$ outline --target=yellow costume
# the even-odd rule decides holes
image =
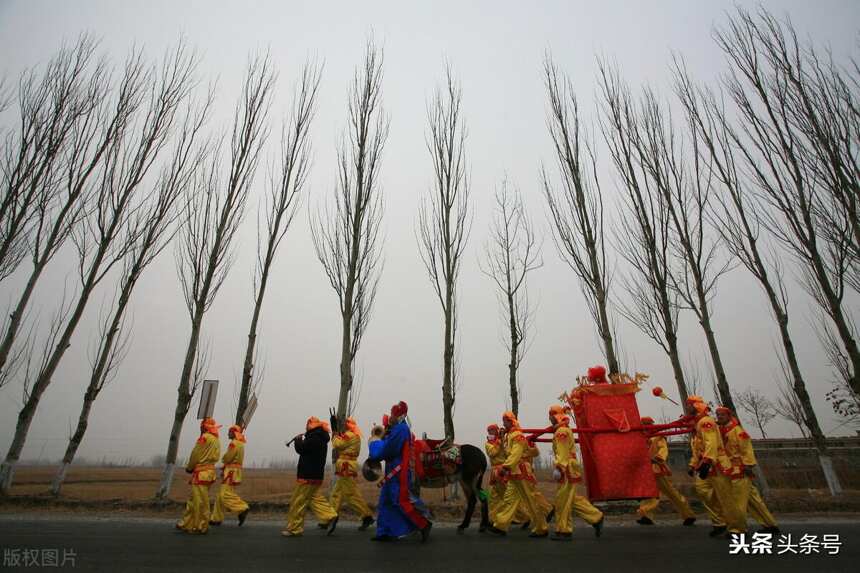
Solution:
[[[489,519],[491,523],[495,520],[497,512],[504,497],[506,486],[506,482],[500,475],[501,468],[506,458],[506,454],[504,450],[501,438],[498,436],[499,430],[497,425],[493,424],[487,427],[488,434],[488,438],[485,444],[485,450],[489,459],[490,467],[490,476],[489,480],[490,490],[488,504],[488,509]]]
[[[548,532],[545,513],[536,505],[533,495],[533,490],[527,484],[535,484],[535,479],[525,456],[530,446],[526,438],[520,430],[518,422],[512,412],[506,412],[503,417],[510,425],[505,441],[505,449],[507,456],[502,464],[501,473],[507,482],[502,503],[498,509],[490,531],[499,534],[504,534],[509,527],[520,506],[524,506],[530,518],[533,536],[546,536]]]
[[[357,487],[355,479],[358,474],[358,459],[361,447],[361,432],[351,417],[346,420],[346,431],[335,435],[332,441],[333,455],[336,459],[335,472],[337,479],[330,497],[330,504],[336,512],[340,511],[341,504],[345,501],[359,514],[363,522],[372,522],[372,512]]]
[[[225,511],[239,514],[241,526],[249,506],[236,492],[235,487],[242,484],[244,451],[246,440],[238,426],[233,426],[229,429],[233,437],[229,446],[222,458],[222,482],[216,499],[212,516],[212,524],[219,524],[223,521]]]
[[[707,414],[709,408],[700,397],[692,396],[687,399],[696,411],[695,426],[695,439],[691,443],[693,447],[690,468],[697,473],[704,467],[708,468],[706,477],[702,480],[705,484],[697,484],[697,493],[702,496],[702,500],[711,510],[719,515],[719,521],[714,523],[715,528],[727,527],[731,533],[745,532],[746,525],[734,499],[731,482],[728,476],[731,468],[731,463],[724,448],[721,435],[713,418]]]
[[[569,419],[563,412],[560,406],[554,406],[549,412],[555,428],[552,444],[555,468],[559,474],[559,487],[557,491],[555,502],[555,516],[556,522],[554,539],[569,539],[573,530],[573,513],[577,514],[592,526],[597,526],[601,523],[604,517],[602,512],[592,505],[588,499],[576,494],[576,484],[582,480],[582,472],[581,467],[576,457],[574,434],[569,427]],[[601,530],[597,527],[598,536]]]
[[[186,471],[192,474],[190,481],[191,487],[191,495],[187,503],[182,519],[176,524],[176,528],[189,533],[205,534],[208,530],[210,518],[209,489],[217,479],[215,466],[220,456],[220,442],[218,436],[219,426],[210,418],[206,418],[201,423],[201,436],[196,442],[186,466]]]
[[[695,520],[695,515],[684,497],[674,486],[670,478],[671,471],[667,464],[668,454],[668,447],[666,439],[661,436],[653,436],[648,438],[649,448],[649,455],[655,480],[659,491],[668,498],[684,521],[684,525],[692,525]],[[639,523],[646,524],[652,524],[654,519],[654,512],[659,505],[660,498],[658,497],[641,501],[638,511],[640,518]],[[653,424],[653,419],[645,416],[641,421],[642,425],[648,425]]]
[[[767,507],[758,489],[753,482],[751,476],[752,470],[757,463],[750,436],[744,430],[737,420],[733,418],[728,424],[720,427],[726,450],[731,462],[731,478],[732,490],[736,504],[744,520],[748,513],[758,522],[769,530],[778,528],[776,520]]]
[[[536,507],[540,511],[547,517],[547,521],[549,521],[549,516],[553,510],[553,506],[538,488],[535,480],[534,482],[526,481],[525,486],[530,491]],[[538,448],[531,444],[522,457],[527,466],[529,472],[534,475],[533,459],[540,457],[540,452]],[[523,523],[524,529],[530,522],[530,517],[526,510],[524,505],[521,504],[514,518],[514,522]]]
[[[327,449],[330,440],[328,424],[312,416],[307,422],[304,436],[298,436],[294,442],[296,452],[300,455],[297,470],[297,482],[290,499],[286,527],[280,534],[289,537],[301,536],[304,529],[304,515],[309,506],[319,522],[329,524],[329,533],[333,532],[338,516],[337,512],[332,508],[327,498],[319,492],[324,477]]]

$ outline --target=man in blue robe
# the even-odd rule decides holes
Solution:
[[[392,407],[387,432],[383,439],[369,443],[369,461],[385,461],[385,470],[379,495],[377,524],[375,541],[394,541],[416,530],[421,532],[422,543],[428,539],[433,524],[426,518],[429,514],[423,502],[413,492],[410,486],[414,478],[412,463],[413,437],[406,419],[408,406],[402,401]]]

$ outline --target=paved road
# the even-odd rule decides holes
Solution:
[[[423,545],[412,539],[386,544],[369,542],[370,533],[357,532],[355,523],[342,523],[333,537],[327,538],[324,533],[308,527],[304,537],[291,539],[279,537],[280,522],[250,520],[242,529],[228,523],[204,536],[188,536],[172,530],[171,522],[163,519],[137,518],[60,517],[0,514],[0,551],[3,555],[0,570],[34,571],[35,567],[6,568],[13,551],[57,549],[60,562],[66,549],[75,551],[75,571],[227,571],[236,572],[285,571],[356,573],[367,571],[433,572],[437,573],[468,572],[617,571],[621,572],[670,571],[735,573],[741,571],[802,571],[806,572],[855,571],[860,559],[860,521],[823,520],[783,522],[783,533],[791,533],[795,541],[803,535],[839,534],[842,544],[839,555],[728,555],[728,541],[708,538],[709,527],[607,525],[601,538],[596,540],[589,526],[578,527],[570,544],[531,539],[522,531],[514,531],[505,538],[498,538],[473,530],[460,537],[452,526],[442,525],[435,528],[431,540]]]

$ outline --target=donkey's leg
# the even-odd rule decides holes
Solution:
[[[458,533],[462,533],[468,528],[476,505],[477,499],[475,484],[462,478],[460,482],[467,499],[467,506],[463,522],[458,527]],[[470,481],[474,482],[474,478]]]

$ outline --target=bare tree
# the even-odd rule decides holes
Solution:
[[[555,188],[545,168],[541,170],[544,192],[550,212],[554,238],[559,254],[579,278],[580,286],[602,342],[603,350],[611,374],[619,372],[619,362],[613,337],[613,328],[608,309],[610,302],[610,274],[607,268],[606,243],[604,232],[604,209],[603,194],[597,174],[597,164],[593,150],[581,129],[578,102],[570,79],[558,70],[548,54],[544,60],[544,80],[549,105],[547,124],[552,139],[561,180],[561,188]]]
[[[671,223],[670,243],[679,267],[669,274],[670,286],[683,302],[683,306],[693,311],[704,333],[712,363],[715,394],[723,405],[735,411],[735,407],[712,324],[712,304],[718,279],[731,268],[729,258],[723,255],[723,246],[719,233],[715,237],[708,233],[707,215],[713,189],[714,175],[708,163],[710,155],[698,153],[702,142],[694,125],[688,124],[689,129],[680,132],[676,129],[671,115],[658,109],[655,101],[653,127],[647,134],[649,152],[642,154],[642,161],[663,201]]]
[[[632,267],[633,275],[624,278],[623,285],[632,301],[621,305],[622,314],[661,347],[669,358],[681,400],[685,401],[688,395],[684,374],[679,355],[677,334],[680,305],[677,289],[673,288],[672,268],[677,258],[672,245],[672,222],[664,195],[659,189],[668,185],[668,172],[653,167],[660,164],[664,148],[661,144],[664,131],[664,115],[652,90],[645,89],[639,107],[635,106],[629,89],[621,80],[617,70],[599,61],[600,74],[599,83],[603,102],[601,122],[603,133],[622,186],[622,219],[616,233],[616,245],[620,254]]]
[[[758,427],[763,438],[768,438],[764,428],[777,414],[770,399],[756,389],[748,388],[744,391],[737,394],[737,402],[740,407]]]
[[[855,393],[850,384],[852,374],[850,361],[838,337],[833,330],[832,324],[826,314],[822,312],[819,323],[813,323],[813,327],[826,354],[836,377],[832,380],[833,386],[826,394],[826,399],[830,404],[835,414],[844,420],[844,423],[853,426],[860,426],[860,394]],[[856,332],[853,321],[849,326]]]
[[[250,189],[253,183],[261,151],[269,134],[268,119],[275,77],[269,57],[257,56],[249,62],[239,100],[235,107],[228,159],[226,161],[220,145],[216,146],[203,169],[198,170],[190,189],[191,196],[183,215],[184,219],[176,252],[177,266],[191,325],[191,330],[177,390],[177,402],[167,446],[165,466],[155,498],[163,499],[168,495],[172,482],[182,427],[195,393],[194,374],[204,316],[211,306],[232,265],[234,238],[243,218]],[[226,162],[229,166],[229,172],[225,181],[220,166]]]
[[[809,433],[805,423],[804,406],[794,391],[791,373],[789,368],[784,358],[780,355],[779,396],[773,406],[775,413],[783,419],[797,426],[803,438],[809,438]]]
[[[85,97],[86,87],[94,60],[96,43],[91,37],[83,35],[71,46],[64,45],[39,74],[37,69],[26,70],[21,76],[17,88],[17,122],[5,132],[0,155],[0,173],[2,177],[3,198],[0,205],[0,280],[9,276],[25,258],[29,250],[39,205],[55,200],[60,188],[56,183],[61,174],[64,147],[82,117],[92,112],[97,103]],[[4,89],[0,93],[0,111],[10,106],[12,101],[12,91]]]
[[[389,133],[389,120],[382,107],[383,52],[370,39],[366,46],[363,65],[355,70],[349,95],[347,132],[338,147],[338,172],[333,205],[318,210],[311,222],[312,236],[317,256],[338,298],[342,327],[339,395],[336,414],[341,425],[345,420],[353,387],[355,359],[371,316],[382,266],[380,229],[383,213],[383,203],[379,178],[383,150]]]
[[[844,298],[846,284],[858,240],[856,202],[860,194],[858,190],[856,111],[853,120],[844,100],[834,109],[826,106],[832,97],[845,97],[849,108],[857,102],[851,92],[833,93],[830,87],[834,82],[845,85],[836,66],[822,67],[813,45],[801,46],[790,21],[780,22],[762,8],[756,17],[739,7],[725,29],[715,31],[716,41],[728,58],[731,70],[723,82],[738,115],[738,128],[728,132],[743,162],[743,167],[757,196],[763,204],[761,222],[771,235],[802,264],[807,289],[832,321],[851,364],[850,385],[855,393],[860,392],[860,350]],[[831,112],[848,113],[846,118],[830,117]],[[847,135],[849,143],[840,141]]]
[[[270,172],[268,182],[268,194],[266,198],[266,236],[264,244],[258,232],[257,261],[254,278],[254,308],[249,329],[235,423],[240,425],[253,388],[260,382],[261,378],[255,375],[254,367],[256,356],[258,326],[269,275],[278,249],[296,213],[311,165],[311,145],[309,131],[314,114],[321,72],[321,67],[306,64],[296,88],[290,121],[283,126],[279,162]]]
[[[470,188],[465,151],[466,128],[461,113],[462,90],[454,76],[451,66],[446,64],[444,84],[436,88],[434,96],[427,109],[429,131],[426,144],[432,158],[434,179],[429,197],[423,198],[419,211],[418,223],[419,249],[429,277],[442,309],[444,322],[442,399],[445,437],[452,440],[455,435],[453,417],[457,388],[456,340],[457,334],[457,282],[461,268],[462,256],[470,230],[469,197]]]
[[[77,252],[80,289],[76,303],[49,358],[34,381],[28,398],[19,414],[14,437],[0,471],[0,491],[7,492],[12,482],[14,469],[24,445],[33,418],[41,398],[71,343],[72,338],[94,289],[117,263],[123,259],[136,240],[122,238],[125,230],[132,236],[145,231],[133,225],[135,215],[146,203],[147,193],[140,190],[141,185],[160,153],[169,144],[180,108],[193,87],[196,58],[181,45],[165,58],[160,70],[148,66],[140,52],[134,52],[126,62],[112,102],[113,109],[103,116],[101,129],[115,131],[100,161],[93,208],[84,219],[84,225],[75,230],[73,237]]]
[[[518,371],[528,347],[534,310],[530,303],[526,282],[528,274],[542,266],[541,247],[537,240],[532,221],[527,217],[519,188],[510,189],[505,178],[495,192],[496,207],[490,233],[490,240],[485,246],[485,263],[481,270],[495,282],[503,320],[508,336],[504,337],[509,357],[509,389],[512,411],[517,415],[520,401],[520,383]]]
[[[20,131],[10,130],[4,140],[0,166],[4,194],[0,211],[0,277],[8,276],[24,258],[29,258],[33,267],[4,327],[0,347],[0,373],[6,368],[24,320],[35,287],[46,267],[90,207],[93,197],[89,183],[104,154],[113,143],[132,110],[122,106],[109,109],[111,79],[106,60],[95,58],[95,41],[83,36],[73,47],[62,47],[39,78],[34,71],[26,72],[21,80],[18,95]]]
[[[710,166],[721,185],[711,204],[711,219],[723,238],[728,249],[757,280],[765,293],[778,328],[786,365],[791,374],[793,390],[803,408],[805,424],[819,453],[819,458],[831,492],[835,495],[842,490],[834,470],[825,439],[809,395],[789,328],[788,299],[784,284],[784,269],[780,256],[769,247],[761,233],[762,221],[766,209],[756,195],[755,171],[757,165],[750,166],[748,162],[754,161],[756,145],[753,139],[745,143],[743,135],[749,128],[736,127],[729,117],[720,97],[707,88],[696,88],[681,64],[675,61],[676,90],[689,120],[699,132],[703,145],[701,150],[710,156]],[[742,143],[748,144],[744,153]]]
[[[170,159],[162,168],[155,184],[156,191],[132,216],[122,240],[130,243],[119,248],[125,253],[121,278],[117,286],[117,295],[110,315],[102,321],[96,349],[91,359],[91,373],[76,427],[70,438],[65,453],[51,487],[51,494],[58,496],[67,472],[85,435],[92,406],[103,388],[115,377],[117,369],[128,348],[131,332],[126,323],[133,291],[144,271],[168,244],[176,232],[175,220],[182,211],[181,198],[186,194],[195,174],[207,151],[198,145],[199,135],[211,103],[210,97],[199,109],[188,107],[182,125],[178,130]]]

